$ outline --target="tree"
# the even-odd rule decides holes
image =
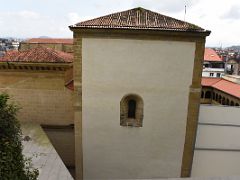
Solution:
[[[20,124],[16,117],[16,114],[19,108],[13,103],[8,103],[9,97],[7,94],[0,94],[0,180],[36,180],[39,174],[38,170],[31,166],[31,159],[24,157],[22,151],[23,147],[21,141],[22,137],[22,133],[20,128]]]

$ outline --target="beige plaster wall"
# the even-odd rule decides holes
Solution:
[[[82,82],[83,140],[83,169],[84,179],[118,179],[149,178],[172,177],[180,177],[186,125],[188,101],[189,87],[191,85],[195,48],[195,43],[167,41],[114,39],[83,38],[82,45],[82,61],[83,65]],[[142,97],[144,104],[144,116],[142,128],[120,127],[120,101],[125,94],[134,93]]]
[[[19,104],[21,108],[18,114],[19,120],[23,122],[36,122],[41,124],[54,125],[64,125],[73,124],[73,107],[72,103],[73,99],[73,93],[69,89],[65,88],[64,84],[65,82],[64,78],[65,76],[63,72],[54,72],[50,73],[44,72],[0,72],[0,92],[6,92],[10,95],[13,100]]]

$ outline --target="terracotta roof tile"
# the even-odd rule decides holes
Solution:
[[[222,79],[220,78],[216,78],[206,77],[202,77],[201,81],[201,85],[204,86],[210,86],[216,83]]]
[[[222,62],[222,60],[214,50],[209,48],[205,48],[204,57],[204,61],[213,61]]]
[[[74,81],[73,80],[71,81],[65,85],[67,88],[73,91],[74,89]]]
[[[224,79],[214,78],[202,78],[202,86],[209,86],[224,92],[230,95],[240,98],[240,84],[235,83]]]
[[[222,80],[212,85],[212,87],[216,88],[217,89],[227,93],[233,96],[240,98],[240,85],[236,83],[231,82],[224,79],[222,79]]]
[[[20,62],[39,63],[69,63],[73,62],[73,55],[69,53],[67,53],[60,51],[54,50],[50,48],[40,47],[36,47],[38,48],[35,48],[24,51],[7,52],[4,56],[0,58],[0,62]]]
[[[52,44],[73,44],[73,39],[65,39],[57,38],[59,39],[53,38],[31,38],[33,39],[28,39],[28,40],[24,42],[29,43],[37,43]]]
[[[143,29],[164,30],[178,31],[207,32],[199,26],[175,19],[171,17],[160,14],[146,9],[140,8],[135,8],[129,10],[111,14],[94,19],[78,23],[72,26],[69,27],[72,28],[95,28],[118,29]]]

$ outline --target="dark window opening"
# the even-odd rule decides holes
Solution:
[[[136,101],[131,99],[131,100],[128,101],[128,118],[135,118],[136,116]]]
[[[141,97],[135,94],[128,94],[121,99],[120,104],[120,125],[123,126],[142,127],[143,125],[143,101]]]
[[[205,98],[208,99],[212,98],[211,97],[211,92],[209,91],[208,90],[205,94]]]
[[[229,103],[229,99],[226,100],[226,105],[231,105]]]

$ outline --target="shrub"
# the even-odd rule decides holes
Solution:
[[[7,94],[0,94],[0,180],[36,180],[39,174],[38,169],[32,168],[30,159],[23,156],[22,151],[23,147],[21,141],[22,137],[22,133],[20,128],[20,124],[16,117],[16,114],[19,108],[13,103],[8,103],[9,97]]]

